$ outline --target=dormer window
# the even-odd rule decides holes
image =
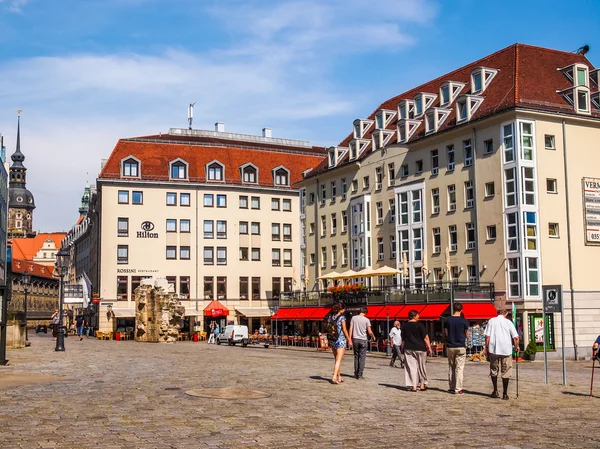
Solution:
[[[282,167],[279,167],[273,170],[274,182],[276,186],[289,186],[289,172],[286,168]]]
[[[414,118],[414,102],[411,100],[401,100],[399,103],[398,107],[399,111],[399,120],[403,120],[410,119]]]
[[[376,115],[376,128],[379,129],[383,129],[385,125],[384,126],[384,121],[383,112],[380,113]]]
[[[139,168],[140,164],[138,160],[132,157],[129,158],[122,161],[122,176],[127,177],[139,177],[140,173]]]
[[[419,93],[414,96],[414,103],[415,117],[419,117],[423,115],[423,114],[433,103],[438,95],[427,93]]]
[[[258,179],[258,170],[254,165],[250,164],[247,164],[241,167],[242,179],[243,183],[245,183],[256,184]]]
[[[362,138],[374,122],[372,120],[358,119],[354,121],[354,137],[357,138]]]
[[[356,120],[354,123],[354,137],[357,138],[361,138],[362,136],[362,132],[361,125],[359,120]]]
[[[379,149],[384,147],[388,144],[392,137],[395,131],[389,130],[375,130],[372,135],[373,144],[373,150]]]
[[[207,181],[224,181],[224,170],[223,165],[218,162],[214,161],[207,165]]]
[[[439,108],[432,108],[427,111],[425,119],[426,134],[429,133],[437,132],[439,128],[444,122],[450,114],[451,110],[447,109]]]
[[[423,100],[421,96],[415,98],[415,115],[418,116],[422,115],[423,111]]]
[[[447,106],[453,102],[461,92],[465,85],[466,84],[458,82],[450,81],[445,81],[440,88],[440,106],[442,107]]]
[[[457,123],[470,120],[477,110],[483,101],[483,97],[478,96],[474,95],[462,95],[457,99],[456,106]]]
[[[589,114],[591,110],[590,99],[590,95],[589,88],[584,86],[579,86],[560,91],[560,92],[569,103],[574,106],[576,112],[585,114]]]
[[[480,93],[484,92],[489,85],[496,74],[497,74],[498,70],[489,68],[479,67],[474,69],[471,73],[471,93],[473,94]]]
[[[188,174],[187,170],[188,166],[185,162],[181,160],[177,160],[170,164],[170,175],[171,179],[188,179]]]
[[[350,160],[353,160],[357,158],[357,145],[356,141],[352,141],[349,145],[350,153],[350,157],[349,155]]]
[[[449,103],[450,101],[450,87],[447,83],[440,88],[440,103],[441,105],[445,105]]]
[[[398,122],[398,133],[399,143],[406,143],[412,136],[418,128],[422,122],[422,120],[402,120]]]
[[[591,95],[591,101],[594,106],[596,109],[600,109],[600,91],[596,92]]]
[[[560,69],[567,78],[572,82],[574,87],[590,87],[589,82],[589,67],[584,64],[574,64],[561,69]]]
[[[576,85],[579,86],[588,86],[589,88],[588,73],[588,68],[584,66],[577,66],[576,71]]]
[[[328,152],[328,156],[329,168],[335,167],[336,163],[336,151],[335,147],[331,147]]]

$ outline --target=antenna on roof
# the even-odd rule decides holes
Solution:
[[[576,52],[578,54],[584,55],[588,53],[590,49],[589,45],[585,45],[579,48]]]
[[[193,113],[195,102],[194,103],[190,103],[188,109],[188,114],[189,130],[192,130],[193,114]]]

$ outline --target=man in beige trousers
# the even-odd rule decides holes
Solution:
[[[467,331],[469,326],[468,322],[462,315],[463,306],[459,303],[455,303],[453,307],[453,315],[447,318],[447,345],[446,352],[449,368],[448,374],[449,386],[449,392],[459,395],[464,394],[462,390],[463,386],[463,372],[466,359],[466,347],[465,343]]]

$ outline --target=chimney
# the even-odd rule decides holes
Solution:
[[[272,136],[272,132],[271,128],[263,128],[262,131],[262,136],[264,137],[271,138]]]
[[[218,132],[225,132],[225,124],[222,122],[216,122],[215,125],[215,131]]]

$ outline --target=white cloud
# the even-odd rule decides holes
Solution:
[[[4,4],[6,5],[6,9],[12,12],[18,13],[22,13],[22,8],[31,0],[0,0],[0,4]]]

